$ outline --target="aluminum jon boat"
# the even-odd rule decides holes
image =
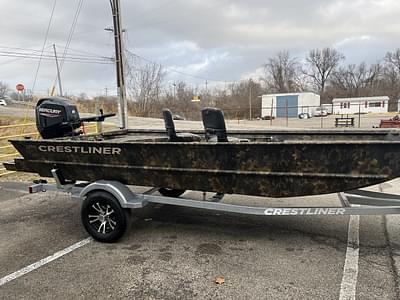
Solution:
[[[384,182],[400,176],[400,131],[376,129],[368,130],[339,130],[231,131],[227,133],[222,112],[214,108],[206,108],[202,110],[204,131],[187,131],[176,133],[170,111],[163,110],[166,130],[122,130],[90,136],[79,135],[76,131],[82,121],[79,117],[76,107],[59,98],[47,98],[39,101],[36,109],[37,125],[43,139],[39,140],[25,139],[10,140],[22,157],[4,165],[9,170],[38,173],[40,176],[51,177],[51,169],[58,169],[66,180],[81,181],[114,180],[125,184],[168,188],[172,191],[197,190],[231,194],[241,194],[274,197],[287,197],[322,194],[347,191]],[[88,121],[103,121],[105,116],[101,115]]]

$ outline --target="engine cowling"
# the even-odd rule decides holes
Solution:
[[[80,119],[78,110],[76,106],[70,103],[67,99],[59,97],[47,97],[39,100],[36,106],[36,125],[41,137],[45,139],[79,135],[80,133],[76,129],[80,127],[82,123]]]

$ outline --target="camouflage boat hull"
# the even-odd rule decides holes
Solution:
[[[99,139],[87,139],[21,140],[11,141],[23,158],[16,158],[13,164],[5,164],[6,168],[21,171],[37,173],[42,176],[51,176],[51,169],[59,168],[66,179],[90,181],[101,180],[116,180],[126,184],[229,193],[275,197],[287,197],[330,193],[350,190],[383,182],[398,177],[400,173],[400,141],[391,138],[386,140],[334,140],[303,140],[299,139],[273,142],[263,142],[269,134],[254,140],[242,143],[215,143],[211,142],[183,143],[163,142],[154,131],[151,140],[133,140],[121,139],[122,135]]]

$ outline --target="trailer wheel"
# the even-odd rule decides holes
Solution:
[[[83,202],[81,210],[81,220],[87,232],[95,239],[101,242],[115,242],[124,234],[128,226],[130,219],[130,210],[122,208],[117,199],[109,193],[102,191],[97,191],[89,194]]]
[[[161,188],[158,190],[161,195],[168,197],[178,197],[182,195],[186,190],[178,189],[165,188]]]

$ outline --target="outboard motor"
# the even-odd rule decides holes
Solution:
[[[77,128],[80,128],[83,122],[101,122],[108,117],[115,116],[115,114],[103,114],[101,110],[101,115],[87,118],[80,118],[78,110],[76,106],[70,103],[67,99],[58,97],[51,97],[45,98],[39,100],[36,106],[36,124],[39,132],[43,139],[80,135],[82,132]]]

